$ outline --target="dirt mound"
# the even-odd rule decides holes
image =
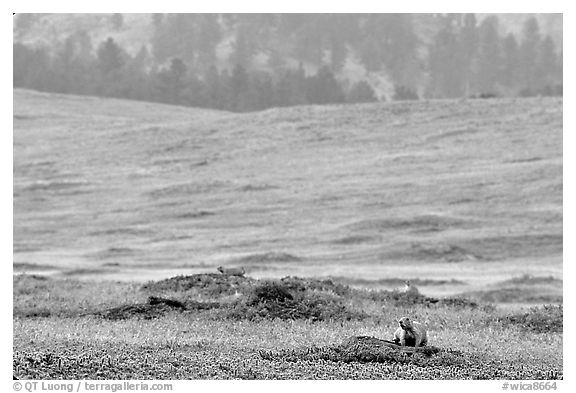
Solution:
[[[300,349],[291,349],[276,351],[260,351],[260,356],[265,359],[270,360],[281,360],[296,362],[305,360],[312,361],[328,360],[328,361],[348,363],[355,362],[368,363],[372,362],[379,363],[407,363],[412,361],[405,353],[411,353],[406,351],[406,347],[401,347],[390,342],[373,337],[363,336],[354,336],[347,339],[339,345],[335,345],[322,347],[312,347]],[[418,348],[417,355],[423,354],[427,358],[442,351],[440,348],[431,346]]]
[[[331,320],[343,320],[362,319],[368,317],[364,312],[352,311],[345,306],[339,296],[325,292],[312,291],[307,289],[301,290],[290,287],[281,281],[268,281],[260,284],[251,291],[246,298],[230,305],[224,316],[231,319],[247,319],[251,320],[276,318],[286,320],[307,319],[312,321]]]
[[[150,296],[147,303],[129,304],[110,308],[94,314],[110,320],[120,320],[132,318],[153,319],[163,316],[169,312],[174,311],[180,311],[203,310],[221,307],[219,303],[211,302],[199,302],[191,301],[183,302],[172,299]]]
[[[507,362],[490,357],[486,354],[477,352],[470,353],[457,350],[440,348],[430,346],[419,349],[415,355],[410,354],[411,350],[398,346],[391,345],[388,341],[366,336],[349,337],[340,344],[320,347],[314,346],[301,348],[266,351],[259,351],[260,357],[266,360],[276,362],[313,362],[319,365],[326,361],[342,363],[378,363],[378,368],[384,379],[425,379],[429,380],[446,379],[483,379],[487,380],[502,379],[563,379],[563,373],[558,370],[542,370],[542,367],[527,366],[521,363]]]
[[[183,292],[192,291],[207,296],[222,296],[248,292],[255,284],[257,280],[248,277],[225,275],[218,273],[209,273],[207,274],[197,274],[186,276],[181,275],[154,282],[149,282],[143,285],[142,289],[148,292],[158,293],[167,292]]]

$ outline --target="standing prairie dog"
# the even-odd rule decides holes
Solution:
[[[412,346],[415,348],[427,345],[427,333],[426,329],[423,324],[419,323],[420,322],[410,320],[408,317],[403,317],[398,321],[399,327],[394,334],[394,341],[402,346]]]
[[[419,295],[419,291],[416,286],[412,285],[410,281],[408,280],[405,281],[404,293],[408,294],[409,295]]]
[[[225,275],[240,276],[244,276],[246,270],[242,267],[230,267],[230,268],[219,266],[217,269],[219,272]]]

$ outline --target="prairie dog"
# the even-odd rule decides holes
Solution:
[[[394,341],[402,346],[411,346],[415,347],[424,346],[427,344],[427,332],[425,326],[418,322],[410,320],[408,317],[403,317],[398,321],[399,327],[394,334]]]
[[[416,286],[412,285],[410,281],[408,280],[405,281],[404,293],[411,295],[419,295],[419,291]]]
[[[227,275],[240,276],[244,276],[246,270],[242,267],[229,267],[231,268],[219,266],[217,269],[220,273]]]

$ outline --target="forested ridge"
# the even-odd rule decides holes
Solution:
[[[46,22],[47,14],[18,14],[14,26],[14,86],[50,92],[114,97],[242,112],[297,105],[436,98],[554,95],[562,95],[562,47],[549,35],[545,34],[536,17],[526,17],[519,33],[506,32],[497,15],[478,17],[474,14],[149,14],[144,24],[149,33],[144,43],[136,50],[126,47],[113,37],[131,29],[131,19],[122,14],[100,14],[99,26],[105,25],[111,34],[106,38],[95,42],[89,24],[76,28],[63,38],[49,44],[31,41],[25,37]]]

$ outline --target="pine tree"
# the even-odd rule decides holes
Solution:
[[[465,88],[465,95],[468,96],[472,95],[476,90],[476,82],[478,47],[479,36],[475,14],[466,14],[463,21],[463,25],[460,32],[460,42],[461,46],[460,50],[463,57],[464,78]]]
[[[313,104],[320,104],[339,103],[344,102],[345,96],[340,85],[336,80],[333,74],[327,66],[323,66],[318,71],[316,75],[307,79],[308,88],[307,91],[307,97],[309,102]]]
[[[139,100],[152,100],[152,96],[149,73],[151,66],[151,57],[147,48],[144,44],[133,59],[130,60],[126,66],[127,70],[126,74],[127,82],[126,80],[128,98]]]
[[[501,41],[498,32],[498,18],[495,16],[490,16],[482,21],[479,30],[478,65],[478,87],[479,93],[493,95],[497,93],[498,83],[502,73],[502,53],[500,45]]]
[[[125,65],[129,59],[128,54],[111,38],[109,38],[99,46],[97,53],[97,67],[100,72],[99,75],[98,90],[99,94],[106,96],[119,97],[125,96],[126,87],[124,83],[125,81],[123,73]]]
[[[501,81],[504,86],[510,91],[514,91],[518,88],[519,60],[519,49],[518,44],[514,35],[511,33],[505,37],[502,45],[503,47],[503,63]]]
[[[111,23],[114,30],[118,31],[122,29],[124,25],[124,21],[123,14],[119,13],[113,13],[111,17]]]
[[[32,49],[23,44],[15,43],[13,46],[13,83],[14,87],[28,88],[43,91],[55,91],[56,86],[54,84],[55,79],[51,69],[50,57],[45,49],[41,48]]]
[[[218,70],[215,66],[211,66],[205,74],[203,79],[205,88],[206,107],[218,109],[223,109],[226,107],[225,100],[225,93],[223,84]]]
[[[556,76],[556,69],[558,62],[554,42],[550,36],[546,36],[540,43],[538,61],[537,68],[538,66],[538,73],[542,79],[540,88],[545,87],[549,89],[555,84],[557,83]]]
[[[300,64],[298,70],[286,70],[275,86],[275,99],[273,103],[274,106],[284,107],[285,106],[304,105],[309,103],[307,96],[307,91],[308,85],[306,76],[302,64]]]
[[[249,106],[246,102],[248,95],[248,91],[251,89],[249,76],[245,68],[242,65],[238,64],[234,67],[229,82],[231,97],[231,110],[236,111],[244,111]]]
[[[109,74],[114,72],[122,68],[126,61],[126,54],[119,45],[117,45],[113,38],[109,38],[99,46],[97,55],[99,68],[104,75]]]
[[[384,21],[385,25],[384,36],[381,37],[383,44],[383,58],[386,69],[394,82],[399,85],[405,86],[411,89],[415,87],[419,79],[420,70],[418,64],[418,56],[417,52],[418,40],[412,22],[412,16],[409,14],[386,14]]]
[[[197,68],[201,70],[208,70],[212,64],[214,64],[216,60],[216,54],[215,50],[217,45],[221,38],[220,26],[218,22],[218,15],[214,14],[201,14],[199,17],[197,39],[196,47],[198,51]]]
[[[532,17],[525,22],[523,30],[523,38],[520,47],[519,56],[520,66],[519,70],[520,76],[520,83],[523,89],[529,94],[533,94],[536,89],[541,85],[541,76],[537,65],[538,59],[538,51],[541,39],[538,22],[536,18]]]
[[[456,24],[454,16],[450,15],[443,18],[443,26],[436,35],[433,43],[429,50],[430,93],[435,97],[462,97],[465,93],[465,63],[463,54],[460,50],[461,46],[457,35]]]

